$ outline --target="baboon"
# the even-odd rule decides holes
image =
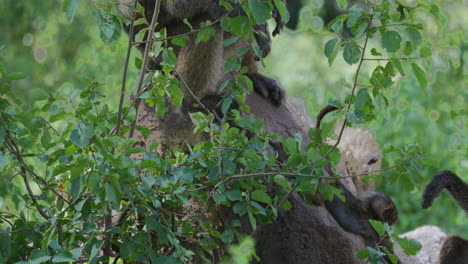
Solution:
[[[464,211],[468,213],[468,184],[461,180],[455,173],[445,170],[436,174],[430,183],[426,187],[423,193],[421,204],[424,209],[430,207],[433,203],[435,199],[443,189],[447,189],[454,199],[457,201]],[[439,264],[457,264],[468,263],[468,240],[456,235],[450,235],[445,240],[440,251],[439,260]]]
[[[377,234],[368,221],[369,219],[387,222],[390,226],[397,221],[398,216],[396,207],[392,200],[388,196],[381,193],[373,192],[369,192],[365,193],[360,197],[355,196],[346,186],[338,181],[334,185],[339,188],[346,199],[344,202],[336,196],[330,201],[325,201],[325,204],[328,210],[344,230],[354,233],[359,234],[365,238],[369,245],[376,246],[376,244],[380,239]]]
[[[211,26],[215,32],[208,41],[196,43],[196,34],[190,33],[191,28],[182,21],[186,18],[194,28],[200,27],[200,23],[208,20],[213,22],[225,15],[236,16],[244,14],[239,4],[234,1],[228,1],[236,8],[230,13],[215,0],[162,0],[155,31],[165,28],[168,37],[184,34],[188,34],[189,39],[184,47],[170,44],[177,57],[176,73],[181,80],[181,87],[184,93],[190,89],[198,99],[209,95],[216,94],[221,84],[226,80],[231,77],[233,73],[223,73],[224,64],[228,58],[234,55],[242,49],[247,49],[246,53],[241,56],[241,65],[248,69],[246,75],[252,80],[254,91],[278,106],[283,102],[285,94],[283,89],[278,82],[259,73],[259,67],[257,61],[260,59],[255,52],[249,40],[239,39],[234,43],[228,46],[224,46],[224,40],[235,37],[232,33],[226,32],[222,29],[219,22]],[[254,25],[254,35],[261,52],[260,57],[265,57],[269,54],[271,47],[271,39],[267,24]],[[150,22],[155,6],[155,0],[137,0],[145,9],[144,17]],[[276,7],[273,11],[277,26],[275,32],[279,33],[283,24]],[[151,64],[152,68],[157,69],[161,67],[162,58],[158,56]],[[135,30],[135,34],[144,27],[140,26]],[[128,2],[128,0],[121,0],[121,2]]]
[[[390,252],[392,247],[390,243],[386,239],[382,239],[368,221],[370,219],[388,223],[390,225],[396,222],[398,218],[397,208],[391,198],[381,193],[373,192],[367,192],[358,197],[346,187],[346,185],[339,181],[330,184],[340,189],[342,194],[345,198],[345,202],[335,195],[331,201],[324,200],[325,205],[327,209],[337,222],[345,231],[360,235],[363,238],[366,245],[375,248],[379,246],[385,246]],[[380,259],[385,263],[391,263],[391,260],[386,256]],[[330,175],[333,175],[330,170],[328,169]]]

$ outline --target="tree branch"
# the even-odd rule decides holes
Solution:
[[[140,94],[143,84],[144,77],[147,71],[149,52],[151,48],[151,44],[149,41],[152,39],[156,25],[157,20],[159,15],[161,0],[155,0],[155,6],[150,26],[149,31],[147,38],[148,43],[145,45],[145,49],[143,55],[143,60],[142,67],[140,71],[137,88],[136,95]],[[136,123],[136,119],[132,122],[129,134],[129,138],[132,138],[134,135]],[[135,107],[136,115],[138,115],[138,111],[141,99],[137,96],[135,103]]]
[[[135,10],[137,5],[137,3],[135,0],[134,7],[132,10],[132,18],[130,22],[129,38],[126,57],[125,61],[123,74],[122,81],[120,98],[118,110],[118,116],[116,128],[111,133],[111,134],[118,135],[120,131],[121,122],[123,121],[122,118],[122,112],[123,104],[125,96],[126,85],[127,77],[129,62],[130,57],[133,43],[133,38],[132,38],[134,30],[134,22],[136,18],[136,14]]]
[[[359,74],[364,60],[365,53],[369,38],[369,34],[366,34],[365,42],[363,48],[361,58],[359,62],[358,67],[356,71],[355,80],[352,88],[351,95],[347,104],[347,111],[349,111],[350,110],[357,85]],[[344,129],[347,123],[347,119],[345,117],[345,119],[340,130],[340,132],[338,138],[336,142],[330,150],[324,155],[318,158],[316,161],[317,162],[323,159],[328,157],[337,147],[340,142],[341,139],[344,131]],[[368,23],[367,29],[370,27],[373,20],[372,16]]]

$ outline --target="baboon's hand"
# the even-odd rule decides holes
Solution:
[[[254,91],[263,97],[270,100],[275,106],[279,106],[283,103],[285,96],[285,92],[281,85],[280,85],[278,81],[269,78],[258,73],[253,74],[248,74],[248,76],[253,82]]]
[[[281,16],[278,10],[275,5],[272,13],[272,17],[275,19],[276,25],[276,26],[273,32],[272,33],[273,36],[275,36],[280,33],[283,29],[285,24],[284,21]]]

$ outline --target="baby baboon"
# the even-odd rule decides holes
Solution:
[[[421,205],[425,209],[431,206],[436,198],[444,188],[448,190],[451,195],[457,201],[464,211],[468,213],[468,184],[464,182],[454,173],[448,170],[444,170],[435,175],[431,182],[426,187],[423,194]],[[468,263],[468,240],[462,238],[456,235],[450,235],[445,240],[440,251],[439,260],[439,264],[457,264]]]
[[[390,225],[397,221],[398,216],[396,207],[392,200],[387,196],[383,194],[375,192],[368,192],[359,197],[355,196],[345,185],[338,181],[334,184],[342,191],[342,193],[347,200],[343,201],[336,196],[330,201],[325,201],[326,208],[338,223],[345,231],[358,234],[363,238],[366,245],[371,247],[384,246],[391,252],[391,244],[386,240],[381,238],[368,221],[370,219],[388,223]],[[384,256],[381,260],[385,263],[392,263],[388,257]]]
[[[336,196],[330,201],[325,201],[325,204],[328,210],[344,230],[361,235],[371,240],[375,243],[379,241],[375,236],[378,236],[368,221],[370,219],[388,223],[390,225],[396,222],[398,218],[397,209],[391,198],[381,193],[373,192],[366,192],[360,197],[355,196],[344,184],[339,181],[333,184],[341,190],[343,195],[347,199],[343,201]]]

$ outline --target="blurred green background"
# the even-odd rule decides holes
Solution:
[[[415,80],[405,77],[387,93],[392,103],[384,115],[365,125],[376,133],[376,138],[383,148],[393,145],[400,147],[417,143],[425,154],[425,161],[431,165],[419,172],[409,175],[395,184],[390,184],[391,170],[383,173],[377,189],[391,196],[398,205],[400,220],[395,227],[398,232],[405,232],[422,225],[430,224],[440,226],[445,232],[459,234],[468,238],[468,221],[466,216],[447,193],[442,194],[433,207],[427,210],[420,209],[421,190],[436,172],[443,169],[453,170],[468,182],[467,113],[468,86],[465,78],[468,68],[468,42],[463,37],[468,33],[468,1],[464,0],[447,1],[399,1],[410,8],[410,14],[424,23],[424,38],[429,40],[433,50],[432,63],[426,65],[429,86],[423,90]],[[72,24],[68,24],[62,9],[63,0],[34,1],[0,0],[0,55],[11,72],[18,71],[26,73],[29,77],[15,83],[14,91],[24,94],[24,101],[17,102],[27,114],[34,116],[34,109],[41,106],[33,100],[37,87],[72,99],[93,80],[105,84],[101,92],[107,95],[107,102],[110,106],[117,107],[128,38],[123,32],[119,40],[107,45],[100,40],[98,28],[91,12],[94,7],[91,1],[81,1]],[[328,66],[327,60],[323,53],[323,44],[333,36],[324,30],[322,17],[324,0],[307,0],[307,6],[302,9],[299,27],[296,31],[287,30],[274,39],[272,53],[265,61],[265,73],[281,82],[290,97],[299,97],[306,104],[311,115],[315,115],[329,100],[342,99],[351,90],[345,85],[351,81],[357,66],[348,66],[339,55],[332,68]],[[441,5],[447,17],[447,26],[441,26],[432,15],[423,8],[415,7],[418,2],[431,3],[436,2]],[[0,186],[2,190],[0,198],[0,209],[12,198],[12,190],[6,188],[8,177],[0,177]],[[130,67],[128,87],[133,87],[137,74],[136,67]],[[385,156],[384,167],[394,164],[396,157]],[[377,63],[366,62],[363,68],[369,72]],[[406,185],[404,181],[412,181],[417,187]],[[369,43],[375,47],[379,43]]]

